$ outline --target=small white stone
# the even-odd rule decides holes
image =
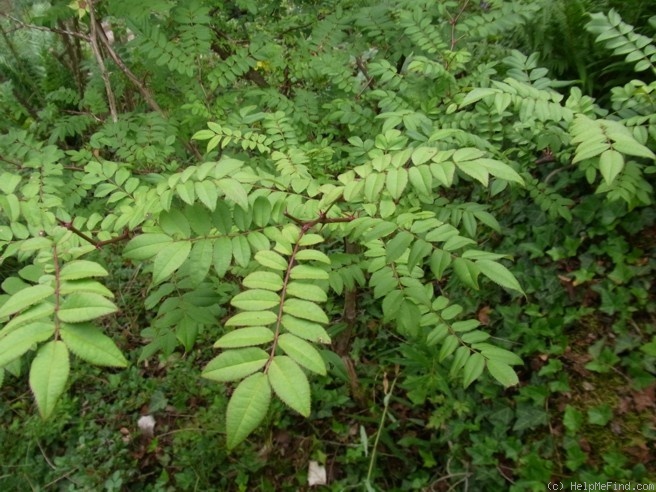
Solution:
[[[325,485],[327,483],[326,468],[318,463],[317,461],[310,461],[308,468],[308,482],[309,486],[321,485]]]
[[[151,415],[144,415],[139,418],[138,422],[138,426],[140,430],[145,436],[149,437],[153,437],[154,433],[154,428],[156,423],[154,417]]]

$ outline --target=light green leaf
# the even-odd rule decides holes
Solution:
[[[298,242],[299,246],[304,247],[310,246],[324,242],[324,238],[320,235],[316,234],[305,234],[300,238]]]
[[[395,261],[403,255],[415,238],[414,235],[406,231],[401,231],[385,244],[386,256],[386,262],[391,263]]]
[[[112,302],[99,294],[77,292],[67,296],[60,306],[57,316],[60,321],[68,323],[76,323],[90,320],[116,312],[118,309]]]
[[[456,162],[457,168],[465,174],[475,179],[485,186],[488,187],[489,175],[486,167],[480,164],[475,161],[464,161],[462,162]]]
[[[240,182],[232,178],[222,178],[217,183],[218,187],[228,199],[240,206],[245,210],[249,209],[248,198],[246,191]]]
[[[161,249],[155,258],[153,265],[153,285],[157,285],[171,276],[186,260],[191,250],[191,242],[187,241],[178,241],[165,246]]]
[[[494,282],[501,286],[524,294],[524,292],[519,283],[511,272],[504,266],[496,262],[488,260],[478,260],[474,263],[480,272]]]
[[[260,311],[274,307],[280,303],[280,296],[274,292],[269,290],[254,289],[250,290],[247,290],[236,295],[230,302],[233,306],[246,311]]]
[[[106,287],[100,283],[96,281],[88,279],[83,279],[79,280],[70,280],[61,282],[59,291],[60,295],[66,295],[75,292],[87,292],[96,293],[108,298],[114,298],[114,294]]]
[[[488,88],[475,88],[466,95],[460,105],[460,109],[468,105],[476,102],[488,96],[498,93],[499,91],[498,89]]]
[[[324,290],[320,287],[316,285],[307,283],[292,281],[287,286],[286,293],[287,295],[315,302],[327,302],[327,296]]]
[[[220,233],[225,235],[230,233],[232,229],[232,214],[230,209],[225,201],[221,200],[216,202],[216,208],[212,216],[212,221],[214,225]]]
[[[524,363],[521,358],[515,354],[507,350],[488,343],[478,343],[471,346],[481,352],[485,358],[510,365],[520,365]]]
[[[453,353],[459,345],[458,337],[454,335],[448,335],[444,340],[440,349],[438,359],[441,363],[443,361]]]
[[[196,182],[194,186],[196,194],[202,203],[211,211],[215,211],[218,198],[218,191],[214,183],[206,180],[204,181]]]
[[[265,326],[274,323],[277,319],[276,314],[271,311],[255,311],[253,312],[245,312],[239,313],[231,317],[225,324],[225,326]]]
[[[517,375],[511,366],[504,363],[492,360],[487,360],[487,368],[490,374],[500,383],[505,387],[516,386],[519,382]]]
[[[283,306],[283,312],[299,318],[306,319],[310,321],[327,324],[329,321],[327,316],[323,310],[316,304],[312,302],[293,298],[285,299]]]
[[[184,271],[192,281],[194,285],[199,285],[206,277],[209,272],[213,259],[213,239],[201,239],[194,242],[187,262],[183,268]]]
[[[142,234],[132,239],[126,246],[124,250],[124,255],[129,258],[140,261],[148,259],[154,256],[161,251],[163,247],[171,243],[173,240],[170,236],[163,234]]]
[[[624,168],[624,159],[623,155],[615,150],[610,149],[603,152],[600,157],[599,164],[599,169],[606,183],[610,185]]]
[[[463,371],[463,386],[466,388],[472,383],[479,378],[483,371],[485,364],[485,360],[483,356],[478,353],[473,353],[468,359],[464,366]]]
[[[524,185],[524,180],[517,172],[508,165],[502,162],[493,159],[481,158],[473,162],[484,166],[490,174],[498,178]]]
[[[36,400],[42,418],[47,419],[52,413],[55,407],[57,401],[63,392],[68,378],[70,366],[68,350],[63,341],[52,341],[40,347],[31,365],[29,377],[29,383]]]
[[[453,262],[453,268],[457,276],[464,284],[477,290],[478,290],[478,276],[480,272],[476,264],[469,260],[461,258],[456,258]]]
[[[331,340],[330,337],[326,331],[321,325],[314,323],[285,314],[282,317],[282,325],[286,330],[295,335],[304,339],[317,343],[330,344]]]
[[[428,196],[432,195],[432,175],[428,165],[411,167],[408,172],[410,183],[419,195]]]
[[[273,272],[263,271],[256,271],[246,276],[243,280],[243,285],[248,288],[253,289],[263,289],[273,291],[278,291],[282,289],[283,281],[279,274]]]
[[[449,374],[453,377],[461,370],[466,363],[470,356],[471,352],[466,346],[459,346],[455,352]]]
[[[54,333],[55,328],[54,323],[42,322],[36,322],[17,329],[0,338],[0,367],[3,367],[26,352],[35,344],[46,340],[51,337]]]
[[[274,337],[274,333],[271,329],[264,327],[249,327],[237,329],[224,335],[214,343],[214,348],[238,348],[264,344],[273,341]]]
[[[273,251],[269,250],[263,250],[265,251],[260,251],[255,254],[255,260],[263,266],[269,268],[276,270],[286,270],[288,266],[288,262],[284,257],[277,253]]]
[[[321,375],[326,375],[326,366],[320,354],[311,344],[300,338],[290,333],[285,333],[280,336],[278,340],[278,344],[281,349],[298,364],[313,372],[317,373]]]
[[[127,361],[112,339],[105,335],[97,328],[89,324],[80,325],[62,324],[60,327],[60,332],[62,339],[70,351],[79,357],[95,365],[113,367],[127,367]]]
[[[309,416],[311,409],[311,400],[309,383],[306,376],[297,364],[292,359],[287,356],[275,356],[270,364],[268,374],[269,382],[278,397],[291,408],[305,417]]]
[[[54,294],[54,289],[49,285],[34,285],[21,290],[9,298],[0,308],[0,319],[8,316],[38,303],[42,300]]]
[[[328,256],[322,252],[317,250],[309,249],[304,249],[297,252],[295,258],[300,261],[318,261],[326,264],[330,264],[331,262]]]
[[[328,272],[324,270],[319,268],[306,265],[298,265],[291,269],[290,275],[292,279],[297,280],[328,280],[329,276]]]
[[[251,256],[251,249],[248,240],[245,236],[240,235],[232,238],[232,243],[233,255],[236,261],[239,266],[244,267],[248,266]]]
[[[221,278],[224,276],[230,266],[232,259],[232,242],[230,238],[226,236],[218,237],[214,242],[213,251],[213,265],[217,275]]]
[[[269,221],[271,216],[272,208],[270,201],[265,197],[259,195],[254,202],[253,207],[253,220],[255,224],[259,227],[263,227],[267,225]]]
[[[0,338],[4,337],[21,326],[46,317],[50,317],[54,312],[54,304],[50,302],[43,302],[23,311],[22,313],[11,318],[11,320],[0,329]]]
[[[229,350],[212,359],[206,366],[201,375],[205,378],[220,382],[227,382],[241,379],[251,374],[265,366],[269,356],[264,350],[254,347],[234,350]]]
[[[84,278],[102,276],[108,275],[108,273],[102,266],[95,262],[84,260],[76,260],[68,263],[63,266],[60,271],[60,279],[65,280],[74,280]]]
[[[227,406],[226,417],[227,444],[228,449],[232,449],[246,439],[250,433],[258,427],[265,417],[270,404],[271,396],[271,389],[267,376],[261,372],[250,376],[242,381],[234,391]]]
[[[407,185],[408,181],[408,171],[403,168],[398,169],[392,169],[387,173],[386,182],[386,186],[388,191],[394,200],[398,200],[401,196]]]

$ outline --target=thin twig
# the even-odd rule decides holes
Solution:
[[[114,123],[118,123],[118,116],[115,96],[111,86],[110,78],[101,53],[98,42],[98,25],[95,18],[95,9],[93,4],[93,0],[88,0],[89,13],[90,17],[90,44],[95,57],[104,83],[110,111],[111,117]]]
[[[62,29],[39,26],[31,24],[28,24],[10,15],[4,13],[0,13],[0,17],[3,17],[8,19],[22,27],[25,28],[68,35],[82,39],[86,41],[90,41],[89,36],[79,32],[70,31]]]

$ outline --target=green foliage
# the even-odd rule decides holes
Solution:
[[[179,350],[191,359],[213,342],[218,354],[203,353],[201,376],[231,390],[224,410],[227,448],[239,453],[254,432],[260,440],[273,424],[313,426],[340,404],[375,412],[378,403],[359,389],[356,373],[373,389],[382,378],[384,399],[370,458],[367,421],[334,420],[346,438],[345,469],[367,457],[367,473],[354,473],[365,486],[425,488],[462,477],[483,490],[506,486],[501,461],[515,464],[515,489],[543,486],[554,474],[584,470],[591,456],[574,438],[581,431],[605,429],[615,416],[611,402],[562,402],[562,440],[531,448],[525,431],[538,431],[554,420],[548,398],[565,398],[570,382],[560,377],[567,356],[581,370],[604,375],[621,365],[647,385],[653,378],[653,367],[623,353],[640,349],[651,358],[653,341],[619,329],[653,308],[649,277],[654,268],[645,247],[630,247],[633,236],[653,226],[653,217],[640,215],[652,204],[656,133],[653,82],[637,80],[654,67],[654,41],[624,22],[616,11],[591,14],[586,29],[596,35],[597,46],[623,58],[633,77],[598,103],[570,82],[554,79],[541,56],[508,48],[508,41],[530,30],[546,11],[575,12],[566,40],[590,8],[586,2],[480,2],[332,2],[328,7],[306,2],[163,2],[144,5],[118,0],[76,11],[63,4],[43,7],[34,26],[27,7],[15,17],[0,18],[3,116],[0,139],[0,261],[7,265],[0,301],[0,382],[21,385],[21,367],[29,365],[29,384],[42,417],[54,416],[81,359],[93,365],[120,368],[171,360]],[[567,343],[564,329],[589,317],[593,298],[599,298],[598,312],[615,318],[618,334],[600,336],[583,356]],[[388,484],[374,468],[377,448],[383,446],[400,461],[414,446],[418,465],[408,476],[390,474]],[[430,439],[458,463],[441,463],[444,480],[427,473],[437,464]],[[346,382],[354,402],[328,396]],[[612,449],[605,449],[609,469],[622,468]],[[107,475],[105,487],[121,488],[122,476]],[[359,425],[361,445],[356,450],[348,440]],[[119,331],[143,343],[115,343]],[[121,271],[130,271],[129,292],[122,290]],[[58,55],[45,60],[36,56],[38,46]],[[577,51],[574,56],[584,84],[587,73]],[[585,299],[572,302],[579,286],[586,286]],[[22,35],[34,43],[14,50]],[[550,463],[559,445],[564,459]],[[115,330],[130,315],[129,328]]]

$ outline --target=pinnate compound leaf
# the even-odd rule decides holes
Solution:
[[[600,157],[599,164],[599,169],[606,183],[610,185],[624,168],[624,159],[623,155],[615,150],[610,149],[603,152]]]
[[[127,361],[112,339],[104,334],[97,328],[91,325],[80,325],[62,324],[60,328],[60,334],[62,339],[68,348],[72,352],[77,356],[91,363],[99,366],[116,367],[127,367]]]
[[[242,183],[232,178],[222,178],[217,183],[219,188],[229,200],[240,206],[245,210],[249,209],[248,197]]]
[[[325,363],[317,350],[308,342],[296,336],[289,333],[285,333],[279,337],[278,344],[283,351],[297,363],[302,366],[311,371],[322,375],[326,375],[326,368]]]
[[[502,362],[491,360],[487,360],[487,368],[490,374],[500,383],[505,387],[516,386],[519,382],[517,375],[511,366]]]
[[[214,348],[237,348],[253,346],[271,342],[274,338],[274,334],[271,329],[264,327],[248,327],[237,329],[224,335],[214,343]]]
[[[456,258],[453,262],[453,268],[457,276],[464,284],[477,290],[478,290],[478,277],[480,270],[472,261],[461,258]]]
[[[166,279],[182,265],[188,257],[191,250],[191,242],[187,241],[179,241],[168,245],[161,249],[155,258],[153,265],[153,284],[157,285]]]
[[[265,326],[274,323],[277,319],[276,314],[271,311],[254,311],[252,312],[245,312],[239,313],[231,317],[225,324],[225,326]]]
[[[213,265],[217,275],[221,278],[224,276],[231,264],[233,252],[232,251],[232,242],[229,237],[223,236],[216,239],[214,243],[212,256],[213,258]]]
[[[327,302],[327,296],[324,290],[320,287],[316,285],[307,283],[293,281],[288,284],[286,291],[287,295],[310,301],[319,302]]]
[[[476,260],[476,266],[480,271],[484,275],[494,282],[501,286],[524,294],[524,292],[519,283],[512,273],[506,267],[499,263],[488,260]]]
[[[124,255],[129,258],[140,261],[148,259],[156,255],[161,251],[163,247],[173,242],[173,240],[170,236],[163,234],[142,234],[132,239],[126,246],[124,250]]]
[[[248,288],[253,289],[263,289],[275,292],[281,290],[283,285],[283,280],[278,273],[263,271],[256,271],[246,276],[243,280],[243,285]]]
[[[295,361],[287,356],[275,356],[269,367],[268,376],[271,386],[278,397],[291,408],[305,417],[309,416],[311,408],[311,400],[309,383],[305,374]]]
[[[267,376],[261,372],[250,376],[242,381],[233,392],[227,407],[226,419],[227,445],[228,449],[232,449],[246,439],[251,432],[257,428],[264,418],[270,405],[271,395],[271,389]]]
[[[396,261],[408,248],[414,239],[414,236],[406,231],[401,231],[385,245],[386,253],[386,261],[389,263]]]
[[[196,194],[202,203],[211,211],[215,210],[218,198],[218,191],[216,187],[213,182],[207,181],[201,181],[195,183],[195,190]]]
[[[66,297],[57,313],[59,320],[68,323],[76,323],[91,320],[118,311],[113,302],[98,294],[76,292]]]
[[[202,372],[202,376],[208,379],[220,382],[225,382],[239,380],[251,374],[265,366],[269,356],[264,350],[254,347],[227,351],[221,354],[210,361]]]
[[[320,268],[310,266],[306,265],[296,265],[291,271],[290,275],[292,279],[297,280],[328,280],[329,276],[328,272]]]
[[[246,311],[260,311],[274,307],[280,303],[280,296],[272,291],[257,289],[250,290],[247,290],[236,295],[230,302],[233,306]]]
[[[70,366],[68,350],[63,341],[51,341],[41,347],[38,351],[36,356],[32,362],[29,375],[29,383],[36,400],[37,405],[42,418],[47,419],[52,413],[58,399],[64,390],[68,378]]]
[[[311,260],[316,261],[327,264],[331,264],[329,257],[324,253],[320,251],[311,249],[304,249],[297,252],[295,258],[300,261],[307,261]]]
[[[485,364],[485,360],[483,356],[478,353],[473,353],[468,359],[464,366],[463,371],[463,386],[466,388],[472,383],[479,378],[483,371]]]
[[[314,323],[285,314],[284,314],[281,321],[284,328],[291,333],[304,339],[317,343],[330,344],[331,340],[327,332],[321,325]]]
[[[287,260],[279,254],[273,251],[269,250],[263,250],[265,251],[260,251],[255,254],[255,260],[263,266],[269,268],[276,270],[286,270],[288,265]]]
[[[283,305],[283,312],[299,318],[306,319],[310,321],[327,324],[329,321],[327,316],[321,307],[312,302],[298,299],[293,299],[286,299]]]
[[[31,348],[35,344],[46,340],[52,336],[55,328],[53,323],[36,322],[31,324],[21,327],[0,338],[0,367],[5,366],[13,360],[21,356]]]
[[[75,280],[83,278],[102,276],[108,275],[107,270],[97,263],[95,262],[84,260],[76,260],[68,263],[63,266],[60,272],[60,279],[65,280]]]
[[[49,285],[34,285],[21,290],[12,295],[0,308],[0,318],[13,314],[35,304],[44,299],[50,296],[54,293],[54,288]]]

